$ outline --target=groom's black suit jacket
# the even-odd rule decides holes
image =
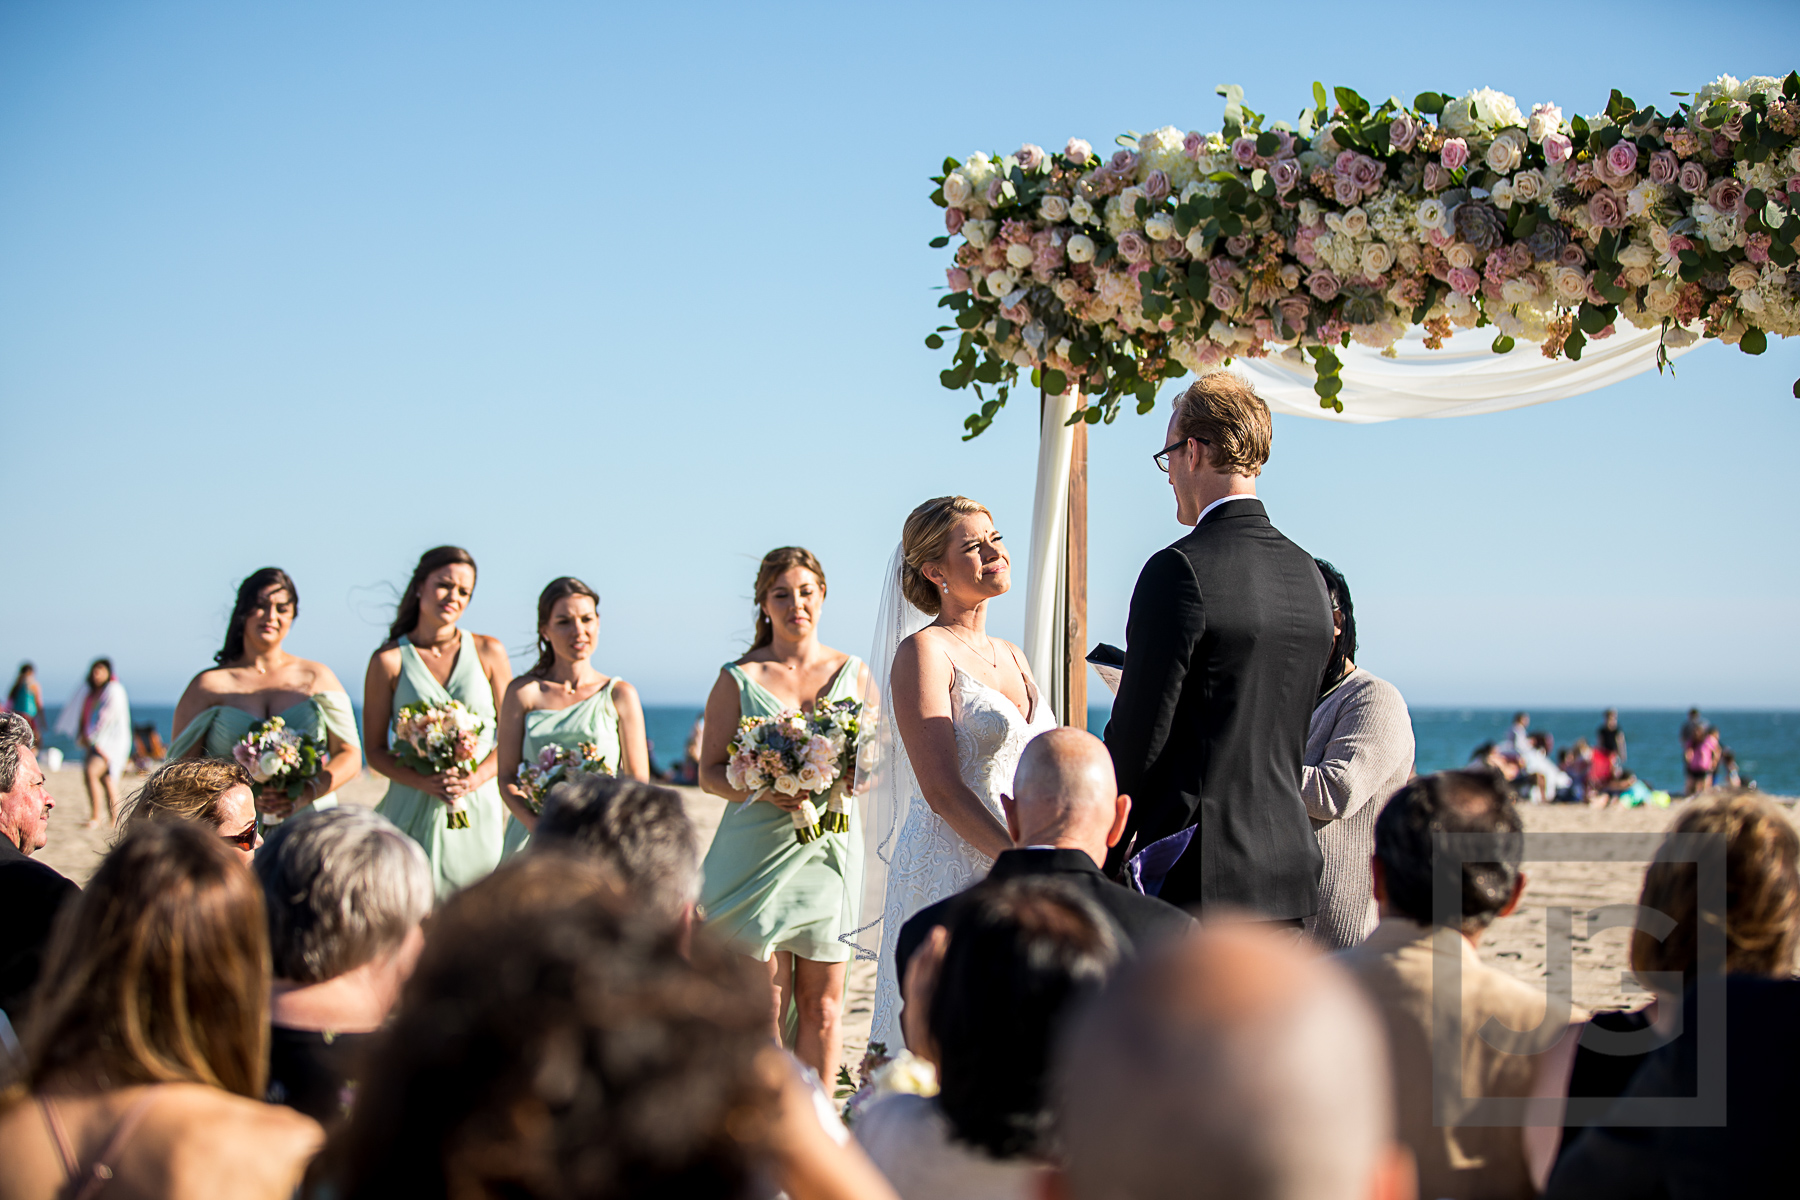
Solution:
[[[1125,667],[1106,736],[1121,790],[1134,798],[1128,833],[1108,866],[1115,869],[1134,832],[1136,850],[1197,823],[1193,841],[1165,879],[1160,897],[1176,905],[1237,906],[1274,920],[1314,915],[1322,857],[1300,794],[1302,760],[1310,721],[1334,639],[1328,594],[1313,558],[1274,529],[1261,502],[1247,497],[1218,505],[1188,535],[1149,559],[1137,582],[1129,613]]]

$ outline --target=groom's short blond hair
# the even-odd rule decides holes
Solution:
[[[1218,371],[1199,377],[1174,403],[1176,434],[1181,438],[1200,438],[1209,448],[1209,462],[1215,471],[1255,477],[1269,459],[1272,441],[1272,422],[1270,410],[1248,382],[1228,371]]]

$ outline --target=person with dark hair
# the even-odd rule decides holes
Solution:
[[[1131,827],[1108,865],[1117,871],[1134,852],[1157,866],[1157,895],[1179,906],[1236,908],[1296,927],[1317,912],[1321,854],[1300,788],[1309,724],[1335,641],[1328,594],[1314,559],[1272,526],[1255,484],[1271,453],[1272,427],[1269,407],[1242,378],[1221,370],[1201,377],[1176,399],[1156,466],[1168,473],[1179,523],[1194,530],[1148,560],[1132,592],[1123,675],[1105,735],[1122,790],[1135,798]]]
[[[1527,1097],[1533,1089],[1540,1056],[1571,1027],[1555,1017],[1545,993],[1481,961],[1475,947],[1492,921],[1516,910],[1526,886],[1521,866],[1523,825],[1509,785],[1493,771],[1461,770],[1416,777],[1391,797],[1375,822],[1374,885],[1381,922],[1365,942],[1336,956],[1372,997],[1386,1027],[1397,1103],[1399,1137],[1417,1159],[1421,1197],[1527,1197],[1534,1193],[1518,1127],[1460,1124],[1456,1112],[1440,1112],[1436,1068],[1455,1074],[1448,1098]],[[1463,860],[1456,910],[1442,913],[1434,905],[1434,857],[1438,836],[1484,834],[1493,841],[1495,860]],[[1433,997],[1434,980],[1442,968],[1460,979],[1461,1047],[1438,1047],[1451,997]],[[1519,1034],[1517,1044],[1506,1050],[1486,1035],[1491,1021]],[[1568,1021],[1583,1021],[1586,1014],[1570,1005]]]
[[[127,830],[143,822],[175,820],[198,821],[212,830],[249,865],[264,842],[257,814],[250,776],[240,764],[226,759],[174,760],[157,769],[130,800],[122,825]]]
[[[1597,782],[1605,782],[1613,777],[1615,767],[1624,764],[1627,756],[1627,744],[1625,734],[1620,725],[1617,710],[1610,708],[1604,711],[1602,725],[1597,729],[1590,769],[1590,780]]]
[[[273,787],[258,788],[255,803],[265,822],[279,821],[300,807],[335,807],[335,793],[361,775],[362,757],[351,701],[337,676],[324,664],[294,656],[284,647],[299,613],[298,590],[292,578],[280,568],[265,566],[240,582],[221,649],[214,655],[217,665],[194,676],[178,703],[174,717],[175,737],[168,750],[169,760],[200,758],[232,760],[234,748],[256,725],[278,716],[290,730],[324,745],[318,772],[306,781],[297,800]]]
[[[1368,863],[1373,852],[1374,824],[1386,799],[1412,776],[1415,745],[1410,713],[1398,689],[1355,664],[1357,641],[1354,606],[1346,580],[1334,566],[1322,559],[1316,561],[1330,597],[1336,639],[1310,725],[1302,771],[1301,792],[1325,863],[1319,881],[1319,912],[1305,922],[1308,933],[1329,950],[1357,944],[1375,928],[1377,918]]]
[[[828,588],[821,563],[805,548],[789,546],[770,551],[761,561],[754,584],[755,638],[748,652],[722,670],[707,700],[700,777],[703,789],[729,802],[704,859],[701,905],[709,930],[764,965],[771,983],[770,1021],[779,1039],[792,1011],[794,1055],[828,1081],[834,1077],[842,1042],[842,1007],[850,946],[839,938],[856,927],[856,903],[860,900],[863,844],[860,817],[853,806],[849,832],[826,832],[810,842],[797,842],[791,813],[806,796],[767,789],[754,794],[732,787],[728,774],[729,747],[743,717],[765,717],[868,696],[867,674],[860,659],[821,643],[818,628]]]
[[[94,659],[85,677],[59,715],[54,731],[74,739],[85,752],[84,779],[92,813],[85,828],[93,829],[101,827],[101,801],[104,796],[109,826],[117,822],[120,807],[119,778],[130,759],[132,741],[129,700],[109,658]]]
[[[6,708],[20,717],[30,726],[35,741],[42,742],[42,723],[44,707],[41,689],[33,663],[26,661],[21,663],[14,683],[7,693]]]
[[[441,898],[491,872],[503,855],[507,811],[497,787],[496,715],[512,676],[509,656],[499,639],[461,629],[459,623],[476,590],[477,570],[471,554],[458,546],[439,546],[421,555],[400,598],[387,641],[371,656],[365,680],[363,724],[365,751],[370,767],[391,782],[377,810],[421,844],[432,865],[436,892]],[[402,764],[389,740],[397,712],[412,704],[444,705],[459,702],[480,722],[471,771],[454,767],[429,775]]]
[[[322,1138],[318,1123],[293,1111],[263,1103],[268,1041],[269,945],[260,888],[221,842],[195,822],[138,823],[108,856],[58,925],[25,1034],[23,1081],[0,1097],[0,1194],[6,1200],[49,1200],[115,1188],[122,1194],[160,1198],[223,1196],[273,1200],[290,1196]]]
[[[0,1009],[16,1026],[22,1018],[40,973],[43,957],[58,912],[78,891],[76,885],[49,866],[31,858],[48,843],[48,820],[55,803],[45,786],[46,778],[36,759],[34,730],[20,715],[0,712]]]
[[[273,972],[268,1100],[295,1108],[330,1128],[350,1112],[368,1048],[386,1020],[423,946],[422,924],[434,902],[431,870],[419,845],[381,816],[364,808],[346,806],[339,809],[305,813],[276,827],[255,864],[267,905]]]
[[[676,929],[640,909],[596,862],[543,850],[540,845],[454,897],[439,911],[392,1024],[378,1043],[351,1119],[336,1132],[315,1170],[310,1195],[353,1200],[396,1197],[680,1197],[684,1200],[746,1200],[781,1187],[797,1200],[863,1196],[878,1200],[888,1193],[862,1156],[829,1141],[797,1074],[768,1042],[764,972],[703,936],[686,952]]]
[[[679,792],[640,781],[583,773],[553,786],[545,803],[534,844],[561,852],[590,855],[603,865],[650,911],[661,913],[684,926],[690,926],[700,889],[699,853],[695,831]]]
[[[1112,924],[1092,901],[1055,878],[1016,878],[982,884],[965,894],[949,927],[935,927],[908,966],[906,1017],[909,1047],[936,1066],[940,1092],[933,1098],[900,1093],[873,1102],[857,1120],[856,1136],[904,1200],[965,1200],[1035,1196],[1054,1156],[1048,1083],[1053,1048],[1061,1022],[1082,1000],[1097,994],[1120,957]]]
[[[519,777],[521,764],[536,762],[542,754],[555,748],[600,755],[611,774],[647,781],[651,765],[641,704],[634,688],[625,680],[599,672],[591,663],[600,628],[598,595],[581,580],[566,576],[555,579],[542,590],[537,602],[538,659],[532,668],[509,683],[500,708],[498,737],[501,796],[513,815],[507,826],[505,850],[509,855],[524,845],[538,820],[537,803]]]

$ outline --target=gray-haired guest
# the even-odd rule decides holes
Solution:
[[[572,852],[598,859],[642,905],[685,925],[691,924],[702,878],[697,837],[678,791],[630,779],[582,773],[551,788],[533,839],[534,847]]]
[[[269,922],[273,973],[268,1100],[288,1105],[328,1126],[348,1114],[366,1045],[387,1018],[423,947],[422,921],[432,908],[434,896],[431,868],[420,846],[387,819],[368,809],[346,806],[323,810],[308,809],[273,828],[253,864],[263,886]]]

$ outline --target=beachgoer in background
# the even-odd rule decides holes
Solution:
[[[85,828],[93,829],[101,826],[101,801],[104,796],[108,825],[117,821],[120,804],[118,780],[131,755],[131,722],[129,702],[123,685],[116,678],[109,658],[95,659],[85,679],[59,715],[55,732],[74,738],[85,751],[84,779],[92,813]]]
[[[48,820],[54,806],[34,750],[36,734],[21,715],[0,713],[0,1009],[15,1027],[21,1022],[39,974],[57,913],[78,891],[75,884],[50,867],[30,857],[48,843]]]
[[[1564,749],[1558,757],[1558,766],[1569,779],[1569,785],[1556,797],[1559,802],[1583,803],[1587,802],[1592,772],[1593,751],[1586,739],[1579,739]]]
[[[1646,871],[1637,910],[1673,919],[1673,930],[1651,930],[1641,921],[1630,942],[1630,967],[1653,991],[1653,1001],[1638,1011],[1594,1011],[1580,1038],[1561,1042],[1541,1060],[1536,1095],[1560,1097],[1620,1097],[1651,1052],[1619,1053],[1616,1048],[1598,1049],[1593,1043],[1654,1027],[1666,1043],[1684,1026],[1682,996],[1697,979],[1700,916],[1695,862],[1660,856]],[[1719,834],[1725,838],[1725,972],[1781,980],[1791,976],[1800,935],[1800,839],[1783,813],[1773,804],[1751,793],[1716,794],[1691,804],[1671,824],[1668,835]],[[1555,1126],[1527,1126],[1524,1131],[1536,1181],[1541,1187],[1555,1156],[1568,1154],[1584,1124],[1566,1119],[1560,1132]]]
[[[1055,1107],[1064,1185],[1041,1193],[1077,1200],[1401,1200],[1412,1197],[1412,1164],[1394,1136],[1393,1093],[1380,1024],[1359,990],[1338,966],[1262,929],[1217,923],[1124,969],[1099,1001],[1075,1018],[1061,1036],[1056,1072]]]
[[[1742,778],[1736,754],[1729,748],[1723,748],[1719,767],[1722,774],[1720,786],[1730,788],[1737,788],[1745,786],[1754,786],[1753,781],[1747,785]]]
[[[912,1053],[936,1066],[938,1095],[893,1094],[870,1103],[855,1122],[857,1139],[903,1200],[1037,1200],[1054,1151],[1049,1084],[1056,1033],[1062,1018],[1099,990],[1120,957],[1111,922],[1096,904],[1069,886],[1052,878],[1017,878],[981,884],[960,896],[948,928],[935,926],[908,966],[903,1024]]]
[[[1685,795],[1692,796],[1713,787],[1713,778],[1719,764],[1722,747],[1717,727],[1710,724],[1703,724],[1695,733],[1694,737],[1686,746],[1683,757],[1686,779]]]
[[[1623,764],[1627,757],[1627,746],[1625,734],[1619,723],[1617,709],[1610,708],[1605,711],[1602,723],[1596,733],[1593,757],[1593,770],[1601,773],[1603,778],[1610,778],[1615,764]]]
[[[512,675],[509,656],[499,639],[459,629],[459,622],[471,600],[478,579],[474,558],[461,547],[439,546],[422,554],[401,596],[387,641],[371,656],[365,680],[363,727],[369,766],[391,782],[377,809],[422,845],[432,865],[436,891],[440,898],[490,873],[502,858],[507,812],[497,785],[496,715]],[[482,726],[473,751],[474,769],[425,774],[403,765],[388,742],[398,710],[412,704],[446,705],[454,699],[471,711]]]
[[[1491,1017],[1511,1030],[1538,1030],[1546,1015],[1546,993],[1482,962],[1476,947],[1490,923],[1517,908],[1527,882],[1520,869],[1522,821],[1506,782],[1486,771],[1450,771],[1416,778],[1391,798],[1375,826],[1374,887],[1382,922],[1366,942],[1336,956],[1368,990],[1387,1028],[1401,1140],[1415,1153],[1419,1173],[1419,1195],[1427,1197],[1530,1196],[1533,1187],[1517,1127],[1441,1125],[1434,1110],[1434,1015],[1447,1001],[1434,1002],[1433,987],[1440,954],[1458,955],[1462,1002],[1460,1095],[1471,1097],[1528,1097],[1534,1085],[1532,1050],[1502,1052],[1481,1035]],[[1433,901],[1433,834],[1499,834],[1504,846],[1498,860],[1463,864],[1459,914],[1446,914],[1445,928],[1460,934],[1446,947]]]
[[[500,707],[498,740],[500,795],[511,813],[503,846],[507,855],[525,845],[539,817],[529,790],[517,777],[521,763],[535,763],[542,752],[554,746],[573,752],[585,745],[605,760],[610,774],[647,781],[651,765],[640,701],[632,684],[601,672],[590,663],[600,630],[597,593],[574,577],[559,577],[544,587],[537,601],[538,659],[532,668],[509,683]]]
[[[671,769],[669,783],[685,786],[697,786],[699,782],[699,760],[704,736],[705,720],[703,715],[696,719],[684,744],[682,759]]]
[[[254,878],[212,834],[191,821],[139,823],[104,861],[57,927],[24,1040],[26,1063],[22,1082],[0,1106],[0,1198],[38,1200],[92,1193],[114,1179],[127,1194],[158,1198],[231,1195],[249,1200],[286,1200],[322,1140],[318,1123],[289,1109],[262,1102],[267,1066],[269,948],[262,896]]]
[[[708,929],[765,965],[771,984],[771,1025],[780,1038],[791,1003],[796,1024],[792,1045],[796,1056],[826,1081],[834,1078],[841,1045],[841,1014],[850,946],[839,938],[854,929],[862,891],[863,836],[859,804],[852,807],[849,833],[826,833],[807,843],[797,841],[790,813],[805,796],[785,796],[771,790],[756,795],[733,788],[727,777],[728,748],[742,717],[763,717],[869,695],[867,673],[860,659],[822,644],[817,631],[828,588],[817,557],[801,547],[781,547],[763,556],[754,584],[755,638],[747,654],[724,667],[709,696],[700,775],[704,790],[730,801],[705,857],[702,904]]]
[[[1510,783],[1518,778],[1520,773],[1520,761],[1504,752],[1500,745],[1492,741],[1482,743],[1472,752],[1467,768],[1490,770],[1499,774]]]
[[[133,770],[146,774],[155,769],[168,755],[155,721],[132,724],[132,740],[133,744],[131,764]]]
[[[201,822],[218,835],[248,866],[263,843],[256,810],[253,783],[245,769],[233,760],[203,759],[171,761],[154,772],[129,802],[122,826],[126,835],[139,824],[155,821],[184,820]]]
[[[696,833],[679,793],[638,781],[584,773],[551,788],[533,843],[541,848],[590,856],[628,888],[645,912],[661,913],[684,928],[691,927],[701,885],[700,856]]]
[[[1530,714],[1522,711],[1516,713],[1506,735],[1500,743],[1501,751],[1523,762],[1529,747],[1530,729]]]
[[[1706,726],[1706,722],[1702,719],[1701,711],[1697,706],[1688,710],[1687,718],[1680,728],[1678,735],[1681,748],[1685,752],[1688,746],[1697,740]]]
[[[268,847],[255,861],[267,908],[273,976],[267,1100],[296,1109],[330,1128],[349,1114],[370,1044],[387,1018],[424,945],[422,923],[435,901],[430,866],[418,844],[377,813],[356,806],[303,813],[271,830]]]
[[[1325,863],[1319,880],[1319,912],[1305,921],[1305,929],[1327,949],[1340,949],[1361,942],[1377,923],[1368,862],[1373,851],[1373,828],[1383,803],[1412,775],[1415,747],[1413,729],[1405,702],[1397,688],[1356,665],[1357,638],[1353,601],[1346,580],[1329,562],[1316,560],[1331,600],[1335,640],[1317,705],[1312,716],[1303,763],[1301,792]]]
[[[216,664],[193,677],[176,707],[169,758],[234,759],[234,748],[258,725],[277,716],[291,730],[324,746],[319,771],[304,783],[298,799],[290,799],[285,790],[267,786],[257,790],[256,805],[265,822],[279,821],[304,806],[327,808],[338,803],[333,794],[361,774],[362,760],[352,707],[344,687],[328,666],[290,654],[283,646],[299,612],[298,590],[290,576],[278,567],[263,567],[240,581]]]
[[[32,730],[35,751],[37,744],[41,744],[43,734],[42,719],[44,708],[41,690],[33,664],[27,661],[21,663],[15,680],[8,692],[6,702],[8,710],[25,720]]]

